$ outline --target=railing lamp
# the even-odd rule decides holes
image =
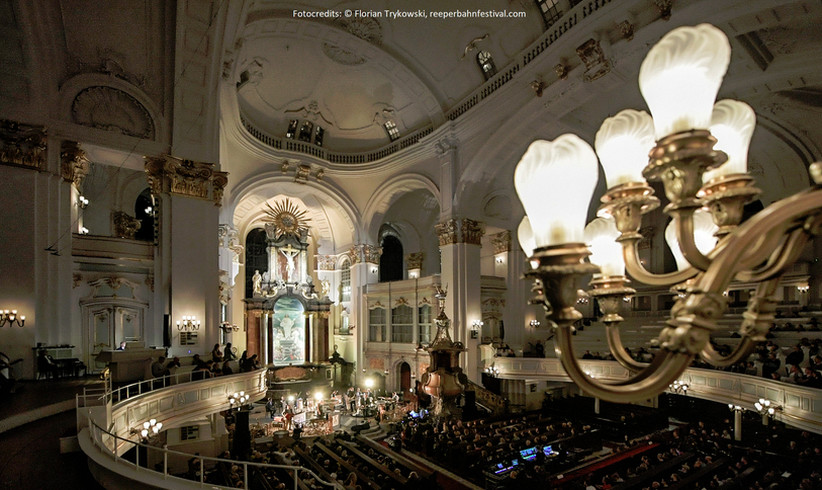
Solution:
[[[11,327],[15,326],[22,327],[24,326],[26,317],[25,315],[18,315],[17,310],[0,310],[0,328],[1,328],[8,324]]]

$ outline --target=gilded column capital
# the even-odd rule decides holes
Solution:
[[[0,123],[0,163],[15,165],[41,170],[45,169],[45,160],[47,133],[45,127],[25,124],[14,121],[2,119]]]
[[[511,232],[507,230],[491,235],[491,240],[495,254],[507,252],[511,251]]]
[[[162,155],[158,157],[146,157],[145,170],[152,193],[157,195],[165,193],[214,201],[216,206],[221,204],[225,186],[228,182],[227,173],[218,171],[213,164],[177,158],[169,155]]]
[[[332,271],[336,269],[336,256],[332,255],[321,255],[315,255],[316,265],[317,263],[317,269],[323,271]]]
[[[422,263],[424,258],[424,252],[414,252],[406,255],[406,259],[407,269],[419,269],[422,267]]]
[[[89,171],[89,161],[86,156],[85,151],[81,149],[79,143],[74,141],[63,141],[61,144],[61,175],[64,180],[72,183],[79,188]]]
[[[368,244],[355,244],[347,253],[352,265],[363,262],[366,263],[378,264],[383,248]]]
[[[459,243],[463,243],[477,245],[481,245],[481,240],[485,230],[484,223],[466,218],[459,219],[455,218],[451,218],[434,226],[438,237],[440,246]]]

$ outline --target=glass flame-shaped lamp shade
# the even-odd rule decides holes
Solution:
[[[534,234],[536,247],[582,242],[585,223],[589,205],[598,177],[597,157],[590,145],[574,134],[563,134],[553,141],[537,140],[530,145],[518,164],[514,174],[515,187],[531,224]]]
[[[595,137],[595,148],[604,170],[607,184],[609,189],[621,184],[632,182],[644,182],[642,171],[648,163],[648,154],[655,144],[653,120],[647,112],[626,109],[611,117],[605,119]]]
[[[728,160],[718,168],[704,173],[702,182],[707,182],[715,178],[726,175],[747,173],[747,158],[749,146],[756,122],[755,112],[747,103],[730,99],[723,99],[714,105],[710,130],[713,136],[718,140],[714,148],[725,152],[728,156]]]
[[[651,49],[641,65],[639,76],[640,90],[653,116],[656,138],[660,139],[670,134],[693,129],[709,129],[715,98],[730,61],[730,44],[724,33],[719,29],[709,24],[701,24],[694,27],[680,27],[669,32]]]
[[[700,209],[695,212],[693,216],[694,224],[694,241],[697,248],[702,254],[708,254],[715,246],[718,240],[713,234],[719,229],[714,222],[710,212]],[[676,221],[672,219],[667,226],[665,232],[665,239],[670,249],[674,256],[678,270],[683,270],[690,266],[680,249],[676,234]]]
[[[617,276],[624,275],[625,271],[625,266],[623,256],[622,245],[615,240],[621,235],[616,226],[614,219],[610,218],[596,218],[585,227],[584,234],[585,241],[588,245],[591,251],[590,262],[601,267],[601,276]]]
[[[522,220],[518,228],[517,233],[519,243],[527,258],[534,254],[533,253],[534,248],[536,248],[534,235],[528,216],[525,216]]]

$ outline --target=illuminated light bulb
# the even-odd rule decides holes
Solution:
[[[590,145],[574,134],[564,134],[552,141],[539,140],[532,143],[516,167],[514,178],[516,190],[531,223],[536,247],[541,247],[581,242],[589,205],[598,179],[598,168],[597,157]]]
[[[730,61],[731,48],[727,37],[721,30],[710,24],[701,24],[694,27],[680,27],[669,32],[649,51],[640,68],[639,77],[639,87],[653,117],[656,140],[671,134],[694,129],[709,129],[715,98]]]
[[[585,241],[588,245],[591,251],[590,262],[600,266],[602,276],[620,276],[625,274],[625,266],[623,256],[622,245],[615,240],[620,234],[616,227],[615,220],[611,218],[600,218],[593,219],[586,227],[585,230]]]
[[[730,99],[724,99],[716,103],[713,110],[710,131],[717,140],[714,149],[723,151],[728,155],[728,160],[715,170],[704,172],[702,181],[706,183],[717,177],[733,174],[747,174],[747,162],[748,150],[756,122],[756,116],[754,110],[746,103]]]
[[[645,182],[642,172],[649,162],[648,154],[655,144],[653,120],[649,114],[644,111],[626,109],[611,117],[605,119],[595,137],[595,147],[604,171],[608,188],[610,189],[618,185],[634,182]]]

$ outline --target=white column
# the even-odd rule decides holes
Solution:
[[[261,356],[261,362],[264,366],[270,363],[269,354],[269,335],[270,331],[269,322],[269,313],[266,311],[263,315],[261,329],[260,327],[261,337],[261,342],[260,346]]]
[[[734,413],[734,440],[738,441],[742,441],[742,411],[737,409]]]

